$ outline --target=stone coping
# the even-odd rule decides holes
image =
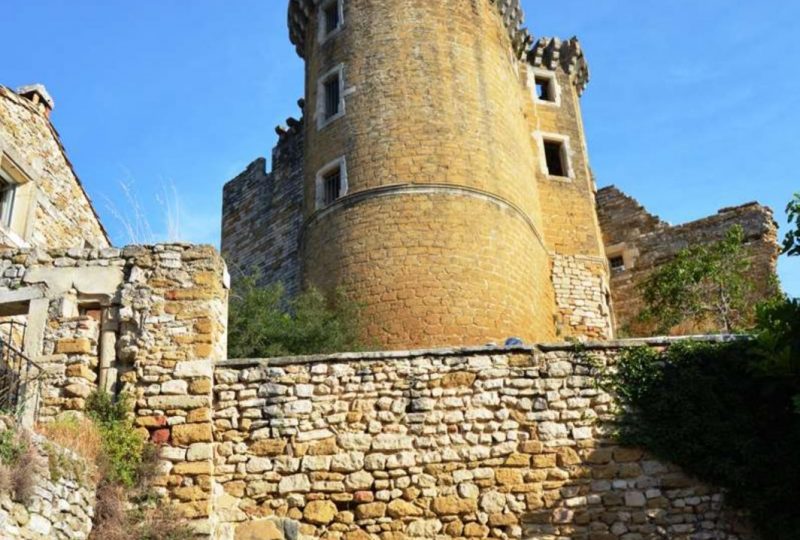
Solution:
[[[425,349],[339,353],[334,354],[280,357],[256,359],[232,359],[216,363],[216,367],[227,368],[262,367],[274,367],[320,363],[332,363],[354,361],[378,361],[394,359],[406,359],[424,357],[440,357],[508,354],[531,354],[537,352],[588,350],[615,350],[640,346],[663,347],[686,341],[713,343],[724,343],[751,339],[750,335],[714,334],[705,335],[669,336],[584,342],[559,342],[530,345],[501,346],[493,345],[466,347],[448,347]]]

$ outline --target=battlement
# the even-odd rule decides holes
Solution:
[[[531,65],[545,69],[554,70],[559,66],[570,75],[580,96],[585,90],[590,78],[589,66],[577,36],[565,41],[558,38],[543,38],[538,40],[528,53],[528,60]]]
[[[533,42],[533,38],[527,29],[522,27],[524,20],[524,11],[520,4],[520,0],[489,0],[490,3],[495,4],[505,26],[508,30],[514,51],[519,59],[523,59]],[[321,0],[289,0],[288,23],[291,41],[296,47],[297,54],[304,59],[305,39],[309,22]]]

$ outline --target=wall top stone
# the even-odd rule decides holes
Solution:
[[[692,341],[710,343],[720,343],[751,339],[745,335],[717,334],[686,336],[662,336],[647,338],[637,338],[602,341],[541,343],[533,345],[498,346],[492,345],[473,347],[443,348],[407,350],[342,353],[323,355],[294,356],[254,359],[231,359],[215,364],[222,368],[240,368],[260,366],[264,367],[360,361],[380,361],[396,359],[409,359],[423,357],[431,357],[435,358],[492,355],[529,354],[539,352],[591,350],[599,351],[606,350],[610,351],[643,346],[656,347],[666,347],[679,342]]]

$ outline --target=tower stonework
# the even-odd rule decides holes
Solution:
[[[291,39],[306,64],[302,212],[297,254],[301,283],[329,293],[338,288],[362,306],[365,341],[387,347],[421,347],[499,343],[512,336],[531,342],[571,337],[606,338],[611,336],[607,265],[595,212],[594,191],[583,134],[579,97],[588,80],[588,69],[577,40],[535,40],[521,27],[522,15],[518,2],[483,0],[432,2],[428,0],[290,0],[288,9]],[[271,268],[270,251],[278,240],[263,214],[258,228],[239,217],[246,198],[228,184],[225,196],[223,250],[231,267],[259,268],[265,283],[283,280]],[[257,237],[263,243],[257,248],[248,247]],[[244,185],[241,177],[231,184]]]

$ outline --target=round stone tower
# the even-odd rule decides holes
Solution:
[[[519,75],[530,38],[520,27],[519,2],[486,0],[290,0],[289,19],[292,41],[306,62],[305,183],[302,259],[304,282],[329,292],[339,288],[363,306],[363,326],[367,341],[385,347],[413,347],[471,345],[500,342],[513,335],[530,341],[554,338],[554,296],[551,280],[551,261],[543,240],[539,194],[536,179],[538,160],[524,110],[528,92]]]

